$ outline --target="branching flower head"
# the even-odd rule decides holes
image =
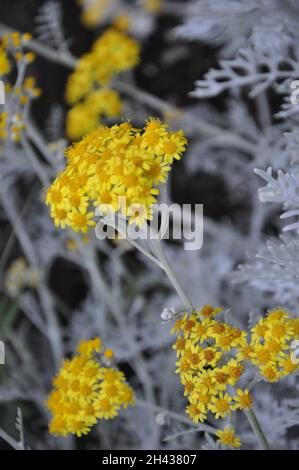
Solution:
[[[273,382],[293,372],[298,369],[298,364],[293,363],[290,353],[290,343],[299,338],[299,324],[298,319],[294,319],[284,310],[280,309],[272,310],[251,329],[251,337],[248,343],[248,333],[218,320],[214,317],[222,311],[207,305],[201,309],[190,314],[182,314],[177,320],[172,330],[177,336],[173,347],[176,351],[178,358],[176,371],[180,376],[181,382],[184,387],[184,396],[188,397],[189,403],[186,408],[186,412],[194,422],[206,421],[209,411],[217,419],[224,419],[236,410],[250,410],[253,405],[253,397],[247,388],[235,388],[242,378],[246,369],[251,365],[258,366],[260,373],[266,381]],[[238,447],[240,442],[231,428],[226,428],[222,431],[217,431],[220,443],[234,447]]]
[[[85,54],[78,60],[75,71],[71,74],[67,82],[66,95],[67,102],[73,106],[67,114],[66,129],[67,136],[72,140],[78,139],[85,135],[96,127],[100,122],[102,118],[114,118],[119,117],[122,109],[122,105],[120,97],[117,91],[107,88],[109,83],[115,75],[132,68],[138,64],[140,49],[136,41],[115,28],[109,28],[102,35],[93,45],[91,51]]]
[[[66,168],[56,179],[47,191],[46,202],[50,207],[52,216],[56,226],[64,227],[69,226],[75,231],[87,232],[90,227],[95,225],[94,216],[95,207],[105,213],[111,211],[116,212],[120,211],[131,222],[135,222],[140,225],[151,218],[151,206],[156,202],[156,198],[159,193],[158,186],[166,181],[169,172],[174,159],[179,159],[185,149],[186,141],[182,131],[168,132],[165,125],[157,119],[150,119],[143,130],[134,128],[131,124],[127,122],[109,127],[100,126],[77,143],[67,149],[66,153],[68,164]]]
[[[125,409],[134,403],[134,397],[133,390],[126,382],[124,374],[114,367],[106,367],[107,351],[102,351],[102,344],[99,338],[91,340],[82,340],[77,347],[77,354],[70,360],[65,360],[58,374],[53,381],[53,389],[47,400],[47,406],[53,416],[49,426],[50,432],[57,435],[66,436],[73,433],[79,437],[89,432],[99,419],[111,419],[118,415],[120,408]],[[108,349],[109,360],[113,358],[113,353]]]
[[[5,86],[6,98],[4,111],[0,115],[0,140],[11,141],[16,143],[20,142],[23,133],[26,127],[25,120],[28,109],[33,99],[38,98],[42,92],[36,85],[36,79],[32,76],[26,76],[25,70],[35,59],[35,54],[27,51],[28,43],[32,36],[27,33],[21,34],[17,32],[14,33],[6,34],[1,37],[0,54],[0,77],[9,73],[13,67],[16,72],[15,82],[13,85],[10,81],[6,81]]]
[[[85,54],[79,59],[75,70],[69,78],[67,86],[66,95],[67,101],[71,104],[75,103],[92,91],[94,85],[107,85],[115,75],[132,68],[138,64],[140,49],[138,43],[133,39],[113,28],[109,28],[104,33],[93,45],[91,52]]]

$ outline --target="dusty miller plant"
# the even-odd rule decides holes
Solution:
[[[113,349],[119,362],[129,369],[130,381],[138,399],[137,404],[116,420],[96,428],[86,444],[88,448],[220,449],[208,427],[191,422],[184,413],[184,401],[174,369],[175,360],[169,325],[160,319],[164,307],[171,307],[178,311],[186,308],[160,267],[124,241],[116,244],[97,240],[93,233],[87,245],[77,236],[54,228],[41,195],[64,165],[63,152],[66,146],[63,125],[63,108],[53,103],[44,130],[34,121],[29,106],[24,114],[26,126],[19,143],[7,139],[1,147],[0,170],[0,193],[1,215],[6,222],[5,241],[0,263],[1,271],[0,335],[7,345],[9,362],[1,372],[3,378],[0,388],[0,402],[6,411],[12,406],[17,415],[16,428],[7,419],[0,424],[0,436],[12,448],[77,448],[76,438],[60,439],[43,432],[49,417],[43,403],[63,357],[71,353],[80,339],[100,335]],[[232,323],[246,327],[264,316],[267,310],[277,306],[290,309],[298,316],[299,238],[298,108],[290,103],[291,81],[299,78],[299,52],[298,47],[299,1],[274,1],[196,0],[177,5],[178,25],[169,32],[169,48],[174,37],[187,46],[189,41],[197,41],[217,48],[217,65],[196,80],[190,94],[195,100],[182,110],[170,103],[138,88],[130,73],[114,82],[115,89],[122,93],[125,101],[124,117],[138,124],[151,115],[170,116],[173,128],[183,128],[191,144],[183,165],[189,177],[197,178],[201,173],[221,180],[235,205],[245,207],[237,217],[204,218],[204,245],[199,252],[185,253],[181,246],[165,246],[169,263],[180,279],[181,288],[197,307],[208,304],[224,307],[226,316]],[[273,387],[256,377],[256,413],[272,448],[298,449],[298,379],[294,376]],[[36,37],[28,42],[28,49],[72,71],[77,59],[70,53],[63,26],[63,12],[58,2],[50,1],[41,5],[36,16]],[[80,278],[87,286],[85,299],[73,309],[51,287],[50,276],[55,263],[62,259],[80,272]],[[37,273],[34,285],[29,282],[16,292],[9,290],[5,282],[10,264],[16,257],[15,252],[26,259],[26,269]],[[155,32],[156,18],[145,12],[139,17],[139,4],[133,7],[123,0],[117,5],[139,18],[131,32],[141,42]],[[247,449],[260,447],[246,420],[239,417],[238,434]],[[22,407],[32,414],[34,426],[28,426],[27,415],[22,419]],[[5,111],[10,115],[18,113],[7,101]],[[164,2],[164,13],[173,12],[171,2]],[[1,35],[10,31],[9,25],[0,25]],[[216,97],[223,103],[221,112],[214,105]],[[66,250],[71,237],[77,250]],[[25,72],[17,68],[18,77]]]

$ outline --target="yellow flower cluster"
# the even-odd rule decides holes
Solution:
[[[0,114],[0,140],[5,140],[9,138],[12,142],[20,142],[22,133],[26,127],[21,114],[14,114],[11,116],[7,115],[9,114],[5,112]]]
[[[299,336],[299,318],[290,318],[289,313],[281,309],[276,309],[269,312],[267,316],[259,321],[251,330],[251,340],[248,349],[248,354],[252,363],[258,367],[261,374],[267,381],[274,382],[295,371],[299,366],[292,361],[290,350],[290,345],[293,340],[298,340]]]
[[[81,137],[96,127],[102,117],[106,117],[111,118],[120,116],[122,108],[122,104],[119,95],[116,91],[108,89],[96,89],[100,86],[107,85],[115,75],[133,67],[139,62],[139,46],[136,41],[114,28],[109,28],[104,33],[94,44],[90,52],[85,54],[79,59],[75,70],[69,77],[66,90],[66,100],[74,107],[68,112],[66,130],[69,138],[74,140]]]
[[[18,97],[20,105],[24,106],[28,104],[29,103],[31,99],[38,98],[41,94],[41,89],[36,86],[36,80],[33,76],[28,76],[24,81],[24,83],[19,87],[15,87],[13,91],[14,91],[15,95]]]
[[[66,127],[67,136],[73,141],[82,137],[92,130],[97,127],[102,117],[106,117],[111,118],[120,116],[122,109],[122,104],[118,93],[113,90],[105,88],[101,88],[90,93],[84,101],[72,107],[67,114]]]
[[[177,353],[178,358],[176,372],[180,374],[180,378],[184,388],[184,395],[188,397],[189,403],[186,410],[193,422],[206,421],[208,411],[213,414],[216,419],[228,417],[235,409],[248,410],[252,407],[253,399],[248,389],[234,388],[243,374],[247,363],[258,365],[262,374],[266,380],[272,381],[289,374],[299,367],[292,363],[290,353],[290,343],[293,339],[297,339],[299,334],[299,320],[290,318],[287,312],[280,310],[273,310],[251,330],[251,341],[248,342],[247,333],[238,328],[234,328],[223,322],[217,321],[214,316],[221,311],[208,305],[190,315],[185,314],[177,320],[172,330],[177,334],[177,339],[173,346]],[[229,435],[225,432],[224,437]]]
[[[139,0],[133,8],[125,8],[122,10],[116,16],[112,16],[116,10],[115,7],[117,0],[77,0],[77,3],[82,7],[81,20],[84,25],[88,28],[93,28],[113,17],[113,26],[117,26],[120,30],[127,30],[130,24],[134,14],[139,14],[135,9],[136,7],[140,7],[145,12],[152,14],[156,14],[160,12],[163,4],[163,0]]]
[[[23,48],[33,37],[28,33],[22,34],[18,32],[14,32],[12,33],[4,34],[1,38],[2,52],[4,49],[11,52],[14,56],[14,58],[18,61],[22,60],[28,63],[34,62],[35,58],[35,54],[31,52],[24,52]]]
[[[113,28],[109,28],[103,34],[93,45],[91,52],[87,53],[80,58],[73,74],[69,77],[66,94],[67,101],[72,104],[78,101],[89,93],[94,85],[106,85],[116,75],[135,66],[139,61],[139,56],[140,48],[136,41]]]
[[[80,141],[69,147],[66,152],[68,164],[65,170],[60,173],[47,191],[46,202],[50,207],[52,217],[56,226],[64,227],[69,226],[75,231],[87,232],[90,227],[95,225],[93,207],[98,207],[102,213],[121,211],[123,215],[129,218],[129,222],[140,224],[151,218],[151,207],[156,201],[156,197],[159,193],[158,185],[165,182],[174,159],[180,159],[186,145],[186,140],[182,131],[168,132],[165,125],[157,119],[149,119],[143,130],[134,128],[130,123],[124,123],[110,127],[101,126],[93,131]]]
[[[23,117],[25,109],[31,100],[40,96],[41,90],[36,86],[36,82],[34,77],[29,76],[13,86],[7,81],[5,85],[5,90],[7,98],[5,112],[1,113],[0,118],[0,140],[6,140],[8,139],[14,142],[20,142],[22,133],[25,129],[25,125]],[[28,33],[22,34],[16,32],[2,36],[0,48],[0,76],[9,73],[11,68],[7,53],[16,59],[17,63],[21,62],[26,65],[30,64],[36,56],[30,52],[25,53],[24,47],[32,37]]]
[[[126,382],[124,374],[113,367],[107,367],[103,365],[104,359],[113,359],[113,353],[110,349],[102,352],[102,344],[99,338],[91,340],[82,340],[77,347],[77,354],[70,360],[65,360],[58,374],[53,381],[54,387],[47,400],[47,405],[53,416],[49,426],[50,432],[57,435],[66,436],[73,433],[79,437],[89,432],[99,419],[111,419],[118,415],[119,410],[134,404],[133,390]]]
[[[92,28],[96,27],[105,17],[107,13],[116,2],[116,0],[77,0],[78,4],[82,6],[83,10],[82,9],[81,19],[82,23],[87,27]]]

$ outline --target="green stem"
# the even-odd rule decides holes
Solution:
[[[244,411],[244,412],[256,436],[260,444],[261,449],[264,450],[270,450],[270,446],[263,431],[257,418],[253,410]]]

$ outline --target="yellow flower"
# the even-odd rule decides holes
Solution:
[[[114,358],[114,354],[112,349],[106,349],[103,354],[106,359],[112,359]]]
[[[230,351],[233,347],[233,343],[234,339],[227,331],[225,334],[216,336],[215,339],[215,346],[216,346],[224,351]]]
[[[196,390],[198,390],[205,393],[209,393],[210,395],[217,394],[218,390],[215,376],[212,370],[211,369],[207,369],[202,371],[197,374],[196,381]]]
[[[193,404],[191,403],[187,406],[186,411],[187,413],[192,420],[193,421],[196,423],[205,421],[207,416],[200,405],[201,404]]]
[[[218,363],[223,354],[222,352],[213,347],[208,347],[206,348],[205,348],[202,354],[203,362],[203,366],[208,366],[215,367]]]
[[[82,137],[97,127],[102,117],[106,117],[110,118],[120,116],[122,105],[119,95],[116,91],[104,88],[89,92],[84,101],[72,107],[67,113],[66,128],[67,135],[72,141]]]
[[[298,339],[299,335],[299,318],[294,318],[296,319],[290,319],[290,323],[292,326],[294,334],[294,338],[297,339]]]
[[[103,213],[119,211],[132,222],[141,225],[152,218],[152,205],[156,202],[156,198],[159,193],[158,185],[165,180],[165,175],[170,169],[162,154],[156,154],[154,150],[141,147],[146,132],[132,127],[130,123],[123,123],[109,127],[101,126],[91,132],[66,150],[68,164],[65,170],[59,174],[48,190],[46,196],[46,202],[50,207],[50,212],[56,225],[64,228],[68,226],[75,231],[87,232],[89,228],[95,225],[93,209],[97,207]],[[147,123],[145,129],[150,125],[160,126],[164,129],[163,125],[153,120]],[[187,335],[190,325],[190,318],[183,324]],[[165,138],[164,131],[156,129],[156,133],[161,135],[160,140]]]
[[[257,344],[254,348],[253,354],[251,360],[253,364],[258,365],[263,365],[272,363],[273,359],[272,353],[271,352],[267,346],[265,345]]]
[[[249,361],[250,361],[253,355],[253,346],[246,343],[245,345],[238,348],[238,352],[236,356],[237,360],[240,361],[244,361],[242,360]]]
[[[114,18],[112,26],[117,29],[123,32],[125,32],[129,30],[131,25],[131,19],[129,14],[128,14],[122,13],[124,14],[119,14]]]
[[[181,374],[185,374],[191,371],[192,367],[192,366],[189,360],[183,355],[176,363],[177,366],[176,373]]]
[[[67,114],[66,123],[66,131],[67,135],[71,140],[75,140],[82,137],[95,128],[99,123],[99,116],[95,113],[84,103],[80,103],[70,109]]]
[[[183,355],[184,359],[188,360],[192,369],[201,369],[202,367],[203,355],[204,354],[201,347],[195,344],[189,340],[186,341],[184,356]]]
[[[183,330],[186,320],[187,316],[183,316],[185,317],[179,318],[177,319],[172,329],[171,328],[171,333],[178,333]]]
[[[275,321],[269,322],[269,327],[267,333],[266,331],[265,339],[267,340],[268,338],[276,340],[280,342],[281,343],[285,343],[290,340],[293,335],[293,331],[292,324],[288,321],[283,319]]]
[[[215,433],[219,439],[217,440],[222,444],[229,447],[233,447],[237,448],[241,446],[241,443],[240,439],[235,436],[235,429],[227,426],[223,430],[219,430]]]
[[[94,216],[94,212],[89,212],[88,214],[85,210],[83,211],[76,211],[72,212],[69,214],[67,222],[75,232],[81,231],[82,232],[87,232],[91,226],[95,226],[95,222],[96,221],[92,220]]]
[[[202,343],[210,337],[214,337],[211,333],[212,328],[211,326],[211,322],[212,321],[207,318],[204,319],[204,320],[200,322],[198,320],[192,329],[190,333],[190,338],[195,341]]]
[[[107,88],[101,88],[90,93],[85,101],[86,106],[91,110],[98,115],[104,116],[110,118],[116,117],[120,115],[122,108],[122,104],[118,92],[114,90]]]
[[[182,355],[182,354],[185,349],[186,341],[182,336],[178,336],[177,340],[176,341],[172,347],[176,350],[177,357],[178,356]]]
[[[99,415],[99,418],[104,419],[110,419],[116,416],[119,409],[117,405],[113,404],[111,400],[105,395],[103,395],[98,397],[94,404],[95,408]]]
[[[216,368],[213,370],[213,374],[215,378],[218,390],[226,390],[229,379],[229,374],[227,373],[227,369],[223,368]]]
[[[230,359],[226,365],[224,366],[224,370],[229,376],[228,383],[233,386],[235,385],[244,372],[245,368],[243,364],[239,362],[235,359]]]
[[[100,338],[95,338],[92,340],[81,340],[76,349],[83,356],[90,357],[96,352],[100,352],[102,345]]]
[[[196,384],[196,376],[191,373],[188,373],[181,377],[181,382],[183,386],[184,384],[184,396],[187,396],[191,394],[195,388]]]
[[[288,312],[282,309],[275,309],[268,312],[267,319],[268,322],[277,321],[285,319],[289,316]]]
[[[243,409],[247,410],[251,408],[253,404],[253,399],[250,393],[249,394],[249,390],[245,389],[243,392],[241,389],[237,389],[237,394],[238,396],[233,397],[235,402],[236,402],[236,405],[234,405],[235,409],[238,409],[243,410]]]
[[[279,373],[275,365],[270,365],[266,364],[268,365],[263,365],[260,367],[260,371],[262,375],[266,380],[270,382],[274,382],[278,380],[279,378]]]
[[[190,336],[193,329],[196,325],[197,321],[197,319],[196,315],[190,315],[190,316],[186,314],[183,319],[184,321],[184,323],[182,329],[184,333],[184,337],[187,338]]]
[[[225,393],[220,392],[218,396],[213,396],[211,399],[211,403],[209,404],[209,408],[215,416],[216,419],[223,418],[224,418],[229,414],[231,413],[233,409],[232,402],[232,397],[227,393],[223,394]]]
[[[282,368],[281,373],[283,375],[288,375],[294,372],[298,369],[299,365],[292,362],[292,361],[290,353],[286,354],[282,352],[278,358],[278,363],[281,368]]]
[[[53,380],[53,389],[48,398],[46,404],[53,416],[49,426],[50,433],[65,436],[73,433],[79,437],[89,432],[92,426],[96,424],[98,419],[110,419],[116,416],[121,407],[125,409],[129,405],[134,403],[134,396],[131,387],[126,383],[124,375],[116,369],[101,367],[100,358],[95,354],[101,351],[101,341],[98,337],[91,340],[82,340],[77,347],[78,354],[71,359],[64,361],[58,374]]]
[[[181,158],[182,154],[185,150],[187,141],[186,140],[181,130],[176,133],[170,133],[167,139],[164,141],[162,151],[164,153],[166,161],[171,164],[173,162],[173,158],[178,160]]]
[[[68,80],[66,92],[66,98],[69,103],[73,104],[77,102],[93,90],[96,85],[105,85],[116,75],[135,66],[139,61],[139,55],[140,51],[138,43],[133,39],[114,28],[108,28],[102,35],[92,46],[91,52],[85,54],[79,59],[75,70],[70,76]]]
[[[216,419],[224,418],[236,410],[249,410],[253,404],[253,398],[248,389],[237,389],[236,396],[232,397],[227,392],[237,384],[249,363],[256,365],[261,375],[269,382],[274,382],[296,371],[299,366],[293,363],[291,357],[291,341],[299,335],[299,324],[298,319],[292,319],[288,313],[281,309],[270,312],[266,318],[260,320],[251,330],[251,340],[248,344],[246,331],[231,326],[223,322],[219,322],[212,318],[222,309],[214,309],[211,305],[207,305],[191,314],[184,313],[177,321],[171,331],[177,335],[177,339],[173,347],[177,352],[179,359],[176,363],[181,382],[184,387],[184,396],[188,397],[189,403],[186,410],[192,420],[196,422],[206,420],[211,411]],[[151,133],[165,132],[156,122],[151,122]],[[233,442],[233,436],[229,432],[219,431],[221,436],[229,442]],[[236,437],[235,446],[241,444]]]
[[[251,338],[253,342],[260,342],[260,340],[265,338],[265,335],[268,329],[268,327],[265,319],[260,319],[256,325],[251,329],[251,334],[252,332]]]

